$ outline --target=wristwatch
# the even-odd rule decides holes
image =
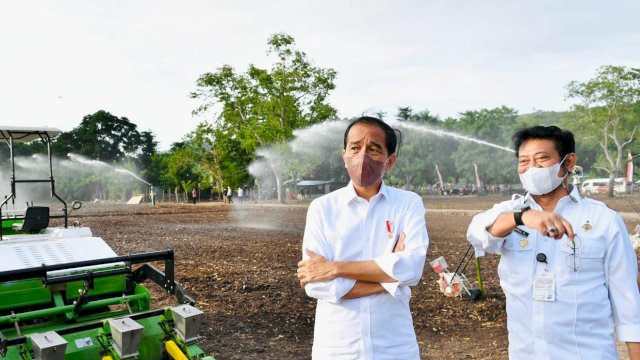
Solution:
[[[517,226],[521,226],[525,224],[523,222],[522,219],[522,214],[531,208],[528,206],[525,207],[514,211],[513,216],[514,216],[514,220]]]

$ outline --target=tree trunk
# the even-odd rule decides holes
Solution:
[[[618,172],[611,171],[608,184],[608,191],[607,196],[611,198],[615,197],[614,196],[614,192],[616,173]]]
[[[623,149],[622,150],[618,144],[618,146],[616,158],[610,173],[609,180],[608,197],[613,198],[617,193],[615,190],[615,179],[618,177],[621,165]]]
[[[283,203],[285,203],[284,195],[282,190],[282,176],[279,171],[275,166],[274,164],[270,164],[273,173],[276,180],[276,188],[278,200],[278,202]]]
[[[412,189],[412,181],[414,176],[412,175],[414,174],[407,174],[405,178],[405,189],[408,190]]]

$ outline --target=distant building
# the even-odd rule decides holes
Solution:
[[[297,198],[302,199],[313,199],[315,198],[331,192],[337,189],[344,187],[347,183],[342,181],[328,180],[301,180],[296,183],[297,190]]]

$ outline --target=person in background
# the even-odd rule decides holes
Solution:
[[[150,199],[152,206],[155,206],[156,202],[156,195],[154,190],[153,187],[151,187],[150,192]]]
[[[418,284],[422,275],[429,241],[425,221],[425,209],[421,198],[415,193],[386,186],[382,180],[384,174],[394,166],[396,158],[397,137],[395,131],[380,119],[369,117],[362,117],[353,121],[346,130],[344,137],[343,160],[351,181],[348,185],[314,200],[309,206],[303,241],[302,260],[298,263],[297,277],[308,296],[317,299],[312,359],[391,359],[418,360],[420,356],[409,305],[411,294],[410,286]]]
[[[193,188],[191,194],[193,204],[196,204],[197,198],[197,192],[195,188]]]
[[[233,197],[233,193],[231,187],[229,186],[227,190],[227,199],[229,204],[233,203],[232,198]]]
[[[238,198],[241,204],[243,201],[244,195],[244,191],[242,187],[239,187],[237,191],[238,194]]]
[[[517,131],[513,137],[518,166],[517,171],[527,195],[497,204],[491,209],[475,216],[468,228],[467,237],[480,257],[486,252],[501,254],[498,270],[501,286],[505,294],[510,359],[619,359],[614,334],[627,345],[632,360],[640,360],[640,295],[636,281],[638,272],[638,260],[632,248],[626,227],[619,215],[601,202],[581,197],[577,188],[568,183],[568,176],[577,164],[574,135],[555,126],[536,126]]]

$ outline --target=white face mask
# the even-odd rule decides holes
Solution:
[[[522,174],[519,175],[523,188],[533,195],[543,195],[551,192],[557,188],[568,174],[568,171],[562,178],[557,175],[560,170],[562,164],[565,160],[567,156],[565,156],[561,162],[546,168],[531,167]]]

